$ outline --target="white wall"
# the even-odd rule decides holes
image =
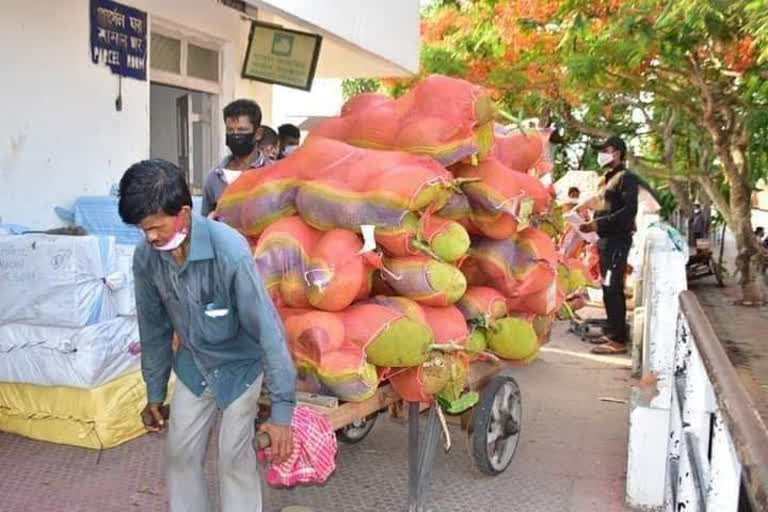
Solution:
[[[149,83],[127,78],[122,79],[123,110],[115,112],[118,79],[105,65],[91,63],[89,44],[89,0],[5,0],[0,18],[0,60],[5,68],[0,86],[0,111],[4,115],[0,127],[0,217],[5,222],[21,223],[36,228],[45,228],[62,224],[52,210],[57,205],[69,207],[78,195],[106,195],[128,166],[150,155]],[[127,4],[149,12],[151,24],[156,18],[171,20],[180,27],[196,29],[207,37],[212,36],[222,41],[223,79],[219,108],[236,97],[250,97],[262,105],[267,123],[271,121],[271,85],[239,79],[250,23],[238,12],[209,0],[121,0]],[[224,140],[220,136],[219,153],[225,153]]]
[[[0,59],[4,71],[0,89],[0,111],[3,117],[0,127],[0,217],[3,221],[24,224],[39,229],[62,224],[52,210],[56,206],[69,207],[78,195],[106,195],[129,165],[150,155],[150,81],[122,79],[123,111],[115,112],[118,78],[104,65],[91,63],[89,43],[89,0],[3,0],[0,13]],[[418,61],[418,2],[414,0],[394,0],[382,3],[347,0],[340,2],[283,2],[281,7],[290,10],[293,19],[301,21],[302,12],[327,29],[342,34],[339,46],[356,53],[340,53],[335,66],[341,70],[370,61],[372,54],[392,57],[394,68],[412,68]],[[240,97],[253,99],[262,106],[264,123],[272,125],[273,86],[240,78],[251,22],[240,13],[213,0],[121,0],[149,14],[150,25],[163,24],[221,45],[223,74],[219,101],[214,104],[213,135],[219,140],[215,161],[226,152],[220,110],[227,102]],[[274,19],[274,13],[259,12],[266,21]]]
[[[420,31],[419,0],[391,0],[383,1],[337,0],[329,1],[307,0],[246,0],[252,5],[270,10],[289,20],[298,18],[302,24],[334,34],[354,47],[365,50],[400,68],[392,74],[418,73],[419,65]],[[343,70],[344,62],[336,62],[341,65]],[[336,74],[324,76],[346,76]]]
[[[119,80],[107,67],[95,65],[90,61],[88,0],[40,1],[11,0],[3,2],[0,18],[0,57],[4,70],[0,90],[0,217],[6,222],[16,222],[40,228],[60,224],[52,209],[57,205],[67,206],[75,196],[105,194],[130,163],[149,154],[148,83],[125,78],[122,82],[123,110],[117,113],[114,106]]]

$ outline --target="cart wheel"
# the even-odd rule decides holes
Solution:
[[[358,419],[336,431],[337,437],[340,441],[349,444],[354,444],[360,442],[369,434],[373,427],[379,414],[375,413],[365,418]]]
[[[511,377],[500,375],[491,380],[481,393],[480,401],[473,410],[471,442],[472,454],[478,469],[485,474],[493,476],[500,474],[509,466],[518,446],[521,429],[522,412],[521,395],[519,387],[515,380]]]
[[[724,282],[722,273],[723,269],[717,262],[710,258],[709,265],[710,270],[714,276],[719,287],[724,287]]]

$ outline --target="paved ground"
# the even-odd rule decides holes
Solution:
[[[703,281],[691,283],[691,290],[697,295],[729,357],[747,390],[752,396],[764,422],[768,423],[768,342],[765,337],[768,332],[768,306],[750,308],[734,305],[734,301],[740,297],[740,289],[732,283],[723,288],[716,287],[713,282]]]
[[[630,510],[623,505],[628,424],[629,358],[602,358],[589,355],[587,346],[565,333],[565,324],[558,325],[551,342],[534,365],[514,370],[523,394],[523,427],[519,450],[507,472],[495,478],[483,476],[474,468],[461,432],[454,428],[454,447],[449,454],[439,452],[429,496],[433,512],[469,511],[478,512],[609,512]],[[163,511],[168,508],[162,481],[163,437],[147,436],[100,454],[93,451],[32,441],[0,433],[0,512],[88,512]],[[315,512],[387,512],[404,510],[407,497],[406,427],[382,416],[367,439],[355,446],[341,446],[337,471],[323,487],[270,491],[267,511],[278,511],[289,505],[311,506]],[[212,495],[215,495],[215,462],[210,455],[206,465]]]

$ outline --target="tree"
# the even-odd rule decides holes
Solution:
[[[478,0],[474,2],[439,2],[425,13],[423,24],[422,73],[440,72],[488,85],[505,109],[540,118],[544,124],[558,123],[568,140],[584,143],[584,135],[601,136],[613,131],[630,135],[641,157],[632,162],[635,169],[668,180],[670,190],[684,207],[692,189],[707,195],[730,226],[739,248],[737,261],[745,302],[762,300],[755,267],[760,252],[751,227],[751,195],[755,179],[766,172],[765,139],[768,98],[768,0],[635,0],[631,1],[611,0]]]

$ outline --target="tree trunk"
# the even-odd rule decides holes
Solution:
[[[751,190],[747,184],[740,180],[739,184],[731,181],[730,205],[732,221],[730,226],[736,241],[738,252],[736,260],[736,266],[741,276],[739,282],[742,288],[742,300],[745,305],[758,304],[765,302],[765,293],[763,284],[761,280],[761,252],[753,231],[751,219]]]

